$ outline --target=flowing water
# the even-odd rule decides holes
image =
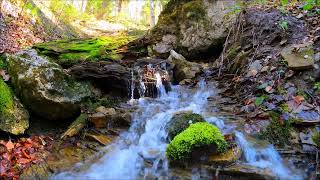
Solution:
[[[97,162],[91,165],[87,170],[79,172],[66,172],[56,175],[53,179],[142,179],[148,179],[158,177],[166,179],[172,176],[172,172],[168,164],[165,153],[166,148],[168,144],[166,140],[167,134],[165,130],[165,126],[174,114],[180,111],[190,111],[203,115],[208,122],[214,124],[225,133],[235,132],[238,145],[243,150],[244,158],[239,163],[246,164],[260,168],[269,168],[273,174],[281,179],[300,179],[301,177],[297,176],[293,176],[292,170],[283,165],[280,155],[277,152],[271,145],[266,148],[256,148],[248,141],[243,133],[235,130],[236,126],[232,124],[228,124],[227,120],[211,116],[207,112],[208,97],[216,96],[216,91],[213,84],[207,84],[203,81],[199,82],[198,88],[189,89],[185,87],[177,86],[173,86],[171,91],[166,93],[161,82],[159,75],[155,75],[158,76],[157,87],[160,92],[159,97],[154,99],[148,98],[141,98],[137,100],[131,100],[130,103],[136,103],[139,108],[133,115],[133,122],[129,130],[121,135],[113,144],[109,145],[104,148],[105,155]],[[195,174],[192,179],[199,179],[200,177]]]

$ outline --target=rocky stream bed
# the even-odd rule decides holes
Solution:
[[[106,37],[91,39],[63,40],[38,44],[14,54],[2,54],[0,61],[0,175],[5,179],[188,179],[316,179],[318,174],[318,158],[320,111],[320,72],[319,68],[320,54],[320,15],[310,16],[302,10],[289,9],[286,14],[273,7],[256,5],[238,12],[225,8],[236,4],[233,0],[221,1],[193,0],[188,2],[170,1],[160,16],[158,24],[145,35],[135,40],[131,37]]]

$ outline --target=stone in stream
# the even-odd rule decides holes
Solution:
[[[11,90],[7,84],[3,81],[1,77],[0,78],[0,129],[3,131],[8,132],[15,135],[23,134],[25,130],[29,127],[29,115],[27,111],[17,98],[16,98]]]
[[[189,163],[185,160],[189,160],[197,162],[198,161],[202,161],[202,157],[207,157],[213,154],[221,154],[226,152],[228,145],[219,129],[217,127],[206,122],[198,122],[190,125],[187,129],[183,131],[179,134],[171,141],[166,150],[166,154],[171,163]]]
[[[114,108],[107,108],[103,106],[101,106],[96,109],[97,112],[89,116],[89,120],[94,124],[94,127],[99,128],[103,128],[107,127],[108,123],[109,120],[109,123],[116,114],[117,114]]]
[[[117,127],[121,127],[125,126],[126,127],[130,125],[131,123],[131,114],[128,109],[116,108],[118,109],[111,108],[107,108],[103,106],[101,106],[96,109],[96,113],[93,114],[89,116],[89,121],[92,122],[95,128],[105,128],[110,126]]]
[[[189,127],[190,125],[191,124],[199,122],[205,122],[204,118],[201,115],[192,113],[193,112],[179,112],[174,115],[173,116],[170,121],[165,127],[166,130],[168,134],[168,139],[171,140],[177,135]]]
[[[311,47],[308,45],[301,45],[298,50],[295,50],[295,47],[291,46],[289,46],[285,48],[281,51],[281,55],[284,59],[284,60],[288,62],[288,67],[293,70],[307,70],[313,68],[314,62],[314,58],[313,60],[314,53],[312,47]]]
[[[246,180],[251,179],[255,179],[268,180],[275,179],[277,178],[273,175],[271,170],[267,169],[261,169],[253,166],[240,164],[238,165],[234,165],[230,167],[224,168],[219,170],[219,177],[221,177],[221,179],[234,179],[231,177],[238,177],[235,179],[241,179]]]
[[[240,148],[236,146],[236,147],[231,148],[226,151],[225,153],[221,154],[214,154],[210,156],[209,156],[207,164],[215,166],[224,165],[222,166],[229,165],[240,159],[242,152]]]
[[[55,120],[60,119],[68,119],[80,114],[80,110],[79,103],[85,98],[90,96],[90,91],[88,85],[77,82],[65,73],[62,68],[58,64],[50,62],[46,57],[39,56],[36,51],[31,49],[29,50],[22,51],[14,55],[8,56],[8,70],[11,77],[14,88],[24,104],[32,113],[45,119]]]
[[[192,79],[202,72],[202,66],[197,63],[187,61],[182,55],[177,53],[173,50],[170,51],[170,56],[168,57],[168,61],[172,64],[173,68],[173,73],[174,81],[176,81],[178,83],[184,80],[188,79]]]

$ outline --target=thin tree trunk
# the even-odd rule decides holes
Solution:
[[[154,4],[154,0],[149,0],[150,4],[150,14],[151,18],[150,16],[151,20],[151,24],[150,22],[151,28],[155,26],[155,17]]]
[[[122,4],[123,0],[118,0],[117,7],[117,13],[119,14],[121,12],[122,8]]]

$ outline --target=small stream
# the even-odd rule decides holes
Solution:
[[[165,153],[166,148],[168,144],[166,140],[167,134],[165,130],[165,126],[174,114],[180,111],[190,111],[201,114],[208,122],[216,125],[224,133],[235,132],[238,145],[243,150],[243,157],[239,163],[254,166],[262,169],[269,168],[273,175],[280,179],[303,179],[302,176],[294,175],[299,172],[291,167],[285,167],[279,154],[272,145],[265,147],[258,148],[252,143],[247,140],[246,135],[242,133],[236,125],[228,123],[227,119],[212,116],[207,112],[208,108],[208,97],[217,96],[217,91],[212,83],[207,84],[203,81],[200,81],[197,88],[189,88],[181,86],[173,86],[171,91],[166,93],[162,85],[161,80],[157,82],[157,87],[160,92],[158,98],[147,98],[143,97],[139,99],[130,101],[131,104],[135,104],[140,108],[133,115],[133,122],[129,130],[121,135],[113,144],[106,146],[103,150],[106,154],[96,162],[90,166],[87,170],[79,172],[63,172],[53,177],[53,179],[169,179],[177,174],[173,175],[172,170],[169,166]],[[201,176],[197,176],[197,173],[191,172],[192,179],[201,179]]]

